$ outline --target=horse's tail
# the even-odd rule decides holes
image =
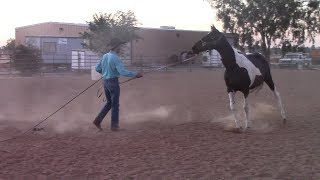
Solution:
[[[260,61],[263,62],[265,66],[264,67],[265,74],[264,76],[264,80],[271,90],[274,91],[275,87],[272,77],[270,69],[270,64],[268,60],[267,62],[267,60],[263,54],[256,52],[253,56],[262,60]]]
[[[254,56],[256,58],[260,58],[265,60],[266,61],[267,61],[265,56],[262,54],[258,52],[254,52],[253,54],[252,52],[252,56]]]

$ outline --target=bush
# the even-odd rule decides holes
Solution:
[[[41,62],[42,62],[40,50],[31,46],[28,46],[20,45],[15,48],[12,59],[13,59],[13,66],[24,76],[30,76],[33,74],[38,73],[41,67]]]

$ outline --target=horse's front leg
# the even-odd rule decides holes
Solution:
[[[235,103],[234,99],[235,95],[235,92],[230,92],[228,93],[230,104],[230,109],[233,115],[235,122],[236,128],[239,129],[240,129],[239,122],[238,124],[238,119],[236,115]]]
[[[243,106],[245,113],[245,129],[250,128],[251,124],[251,122],[249,120],[249,108],[248,99],[248,95],[245,94],[244,97],[244,102]]]

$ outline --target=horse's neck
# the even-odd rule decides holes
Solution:
[[[219,53],[221,57],[221,60],[226,69],[232,69],[238,66],[236,62],[236,59],[234,50],[227,40],[226,39],[223,41],[223,45],[216,49]]]

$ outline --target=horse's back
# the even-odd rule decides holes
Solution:
[[[249,53],[245,55],[252,63],[261,63],[265,64],[264,63],[268,64],[267,60],[266,59],[262,54],[256,52],[254,53]]]
[[[269,63],[263,55],[259,53],[254,53],[252,54],[248,54],[247,57],[256,67],[258,67],[262,75],[264,80],[273,92],[274,90],[274,83],[271,74]]]
[[[246,56],[260,71],[263,76],[264,76],[270,73],[270,69],[269,64],[266,59],[262,54],[258,53],[248,53],[250,54],[246,54]]]

